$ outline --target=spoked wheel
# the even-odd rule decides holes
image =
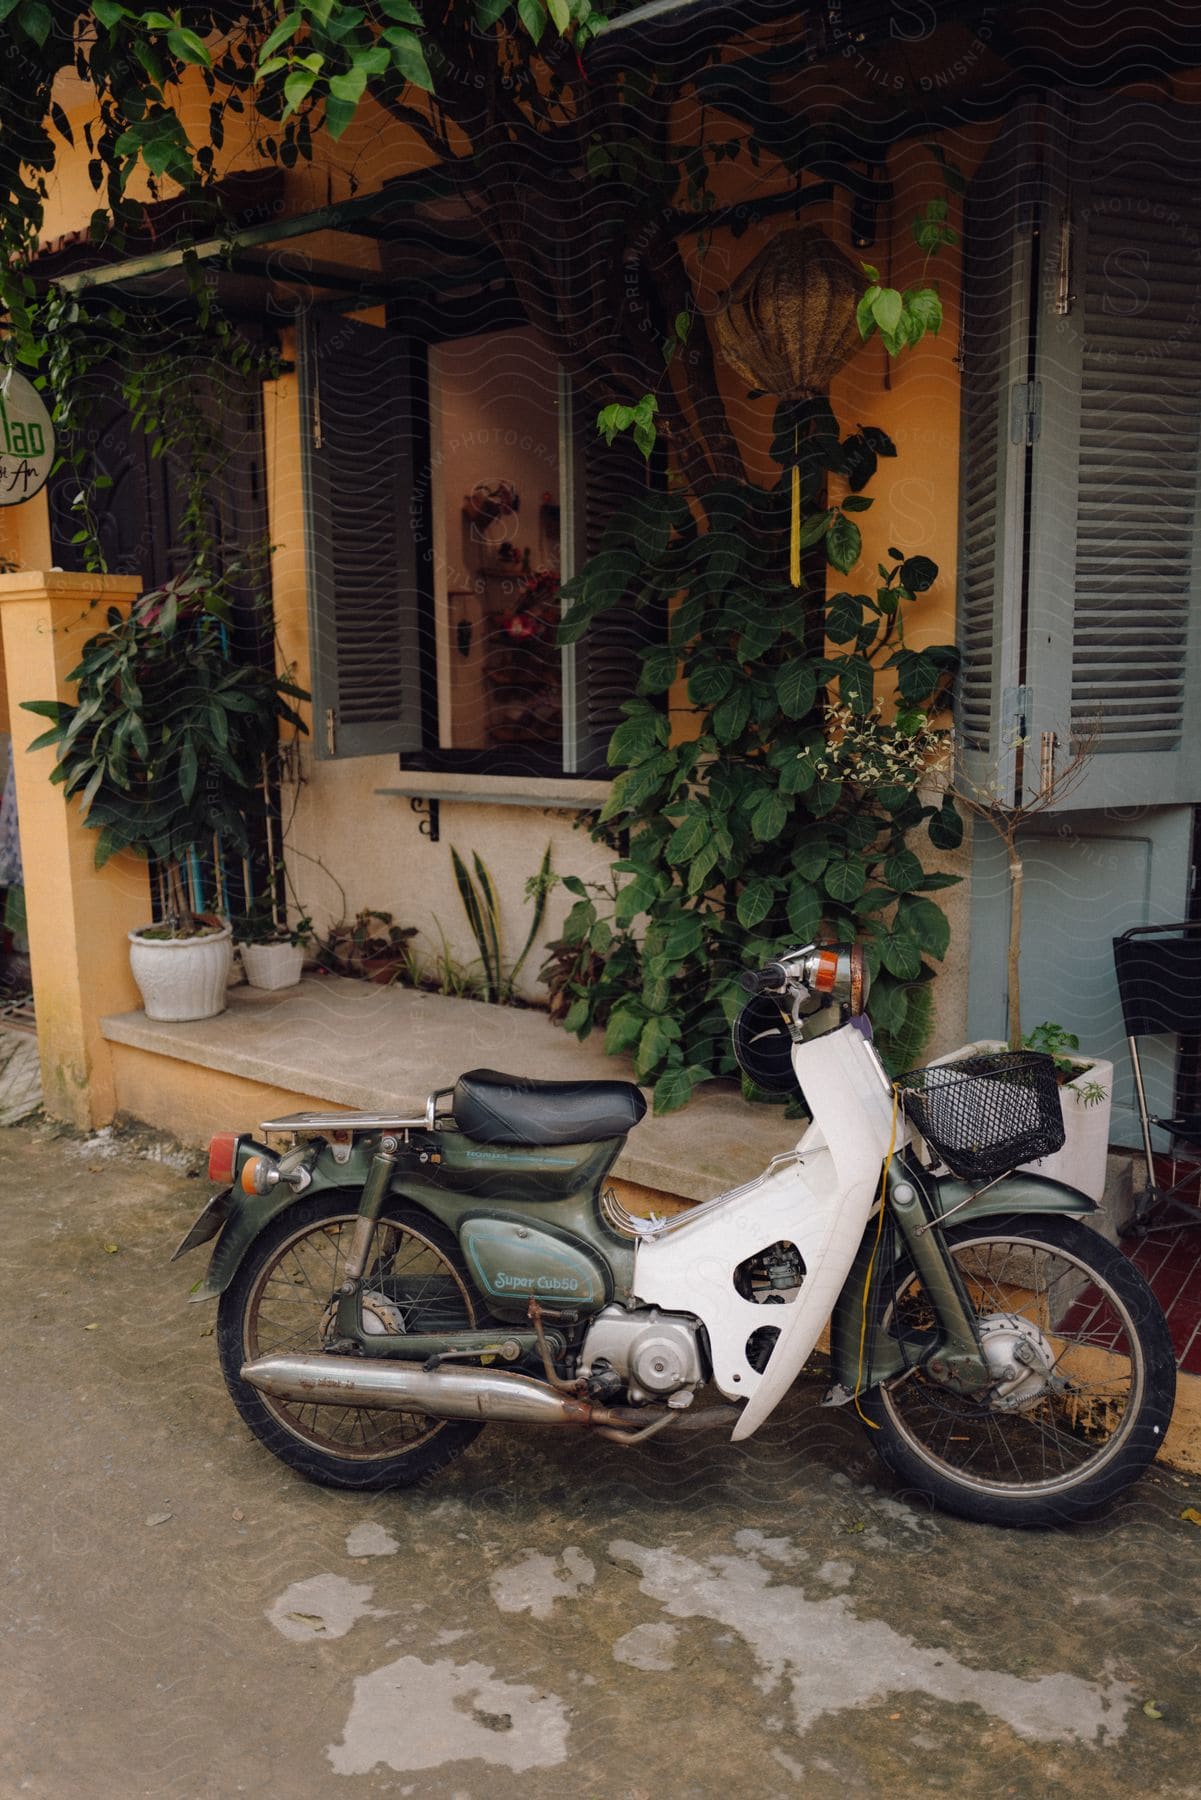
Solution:
[[[1015,1526],[1050,1525],[1086,1517],[1132,1482],[1160,1448],[1173,1410],[1175,1359],[1163,1314],[1140,1273],[1115,1248],[1086,1227],[1068,1219],[1012,1216],[951,1228],[944,1235],[978,1318],[984,1355],[996,1379],[984,1394],[964,1397],[939,1384],[919,1360],[929,1342],[935,1316],[913,1271],[903,1266],[886,1289],[876,1329],[914,1345],[914,1366],[863,1397],[873,1446],[896,1476],[949,1510],[981,1522]]]
[[[253,1245],[219,1304],[218,1341],[222,1372],[237,1409],[254,1434],[284,1462],[318,1482],[341,1487],[368,1488],[412,1485],[434,1474],[470,1443],[483,1426],[471,1422],[438,1420],[423,1414],[362,1407],[301,1403],[265,1395],[240,1379],[242,1363],[274,1353],[322,1351],[333,1340],[336,1303],[356,1218],[357,1192],[303,1199],[272,1223]],[[364,1322],[367,1331],[453,1332],[485,1322],[453,1237],[428,1216],[399,1202],[385,1202],[365,1277]]]

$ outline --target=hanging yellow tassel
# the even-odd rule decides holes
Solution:
[[[794,463],[791,476],[791,528],[790,551],[790,574],[791,584],[795,590],[801,586],[801,489],[799,465]],[[794,433],[794,450],[798,448],[796,432]]]

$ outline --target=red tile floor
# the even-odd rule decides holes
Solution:
[[[1178,1197],[1198,1208],[1196,1226],[1169,1212],[1150,1215],[1151,1230],[1145,1236],[1120,1240],[1124,1253],[1146,1276],[1167,1317],[1180,1370],[1191,1375],[1201,1374],[1201,1165]],[[1157,1178],[1165,1187],[1184,1173],[1184,1165],[1178,1163],[1173,1177],[1171,1160],[1157,1158]],[[1141,1171],[1136,1164],[1136,1182]]]

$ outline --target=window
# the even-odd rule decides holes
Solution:
[[[1018,739],[1026,739],[1028,762],[1053,746],[1062,758],[1074,733],[1095,736],[1095,754],[1066,803],[1073,808],[1188,803],[1201,798],[1199,487],[1201,483],[1201,126],[1188,109],[1108,98],[1021,107],[1005,121],[969,193],[965,232],[960,597],[962,676],[959,723],[972,776],[1012,793]]]
[[[556,642],[560,583],[595,551],[606,522],[647,485],[646,465],[633,447],[597,445],[592,408],[580,402],[536,333],[520,323],[426,343],[357,319],[324,318],[309,326],[302,349],[305,484],[316,747],[322,757],[400,752],[403,768],[556,777],[604,775],[607,743],[637,682],[639,649],[662,635],[663,619],[620,609],[598,621],[580,644],[561,650]]]

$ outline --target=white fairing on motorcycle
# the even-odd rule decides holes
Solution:
[[[890,1085],[872,1048],[853,1025],[792,1046],[793,1065],[813,1119],[797,1147],[796,1159],[769,1170],[759,1179],[674,1219],[638,1244],[633,1285],[639,1302],[698,1315],[706,1326],[716,1385],[726,1397],[748,1401],[732,1433],[734,1440],[748,1438],[780,1403],[809,1357],[843,1287],[879,1191],[882,1167],[893,1129]],[[734,1281],[740,1265],[780,1241],[795,1245],[807,1273],[787,1303],[767,1306],[742,1297]],[[748,1340],[767,1325],[780,1333],[762,1372],[747,1357]]]

